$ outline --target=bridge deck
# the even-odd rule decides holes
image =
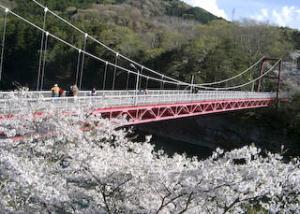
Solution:
[[[103,116],[107,118],[118,117],[126,117],[130,124],[137,124],[169,119],[173,119],[212,113],[229,111],[245,109],[266,107],[272,105],[276,99],[276,93],[259,93],[255,92],[225,91],[200,91],[195,94],[185,91],[158,91],[152,91],[135,93],[134,91],[102,91],[97,92],[97,96],[87,96],[89,92],[80,92],[85,96],[71,97],[51,98],[49,92],[31,92],[19,94],[0,93],[0,113],[4,119],[6,115],[14,115],[22,109],[33,109],[40,112],[44,111],[50,104],[62,110],[69,111],[67,110],[81,108]],[[18,99],[12,98],[19,95]]]

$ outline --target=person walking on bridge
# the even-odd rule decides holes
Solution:
[[[51,89],[52,97],[59,97],[59,93],[60,89],[58,86],[58,84],[54,84],[54,85]]]
[[[96,88],[94,86],[91,91],[91,96],[96,96],[97,95]]]
[[[71,90],[74,97],[78,96],[79,92],[79,90],[76,84],[75,83],[72,87],[71,85]]]
[[[64,97],[65,96],[65,92],[63,88],[61,86],[59,92],[59,97]]]

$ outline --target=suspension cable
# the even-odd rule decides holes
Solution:
[[[40,50],[39,63],[38,68],[37,85],[36,89],[39,90],[40,88],[40,82],[41,82],[40,78],[41,74],[42,58],[44,43],[44,40],[45,32],[42,32],[42,36],[41,41]],[[46,6],[44,9],[43,29],[44,31],[46,27],[46,21],[48,9]]]
[[[140,67],[144,66],[143,65],[121,54],[104,44],[104,43],[89,35],[88,34],[88,38],[105,48],[116,55],[117,54],[122,58]],[[54,12],[49,9],[48,9],[51,14],[60,20],[73,28],[79,32],[83,34],[85,34],[87,33],[74,25],[70,22],[58,15]],[[163,74],[160,73],[149,68],[145,67],[145,71],[146,70],[161,77]],[[184,82],[179,80],[173,79],[175,78],[169,77],[164,75],[164,77],[169,80],[172,81],[182,83],[186,83]],[[42,8],[44,8],[45,10],[46,7],[37,1],[36,0],[32,0],[33,2]]]
[[[140,64],[119,53],[93,37],[89,35],[85,32],[74,25],[68,21],[58,15],[54,12],[50,10],[46,7],[37,1],[36,0],[32,0],[32,1],[45,10],[49,11],[51,14],[68,25],[75,29],[81,33],[85,35],[92,40],[97,43],[104,47],[110,51],[118,55],[126,60],[135,64],[142,67],[143,65]],[[164,75],[146,67],[145,68],[145,69],[155,74],[170,80],[172,80],[168,82],[172,83],[171,82],[171,81],[173,82],[179,83],[182,85],[186,85],[190,86],[190,84]],[[119,66],[115,66],[116,69]],[[85,52],[86,51],[83,51],[83,55]],[[155,78],[153,78],[156,80],[159,80]],[[202,86],[204,86],[203,83]],[[231,79],[230,77],[229,79]],[[226,81],[228,81],[227,79]],[[164,81],[166,82],[168,81]],[[223,82],[225,82],[224,80]],[[208,84],[210,84],[209,82]],[[215,82],[214,84],[216,84]]]
[[[160,89],[162,90],[164,86],[163,84],[164,82],[163,83],[164,79],[164,75],[162,76],[161,76]]]
[[[115,57],[115,61],[114,66],[115,64],[114,68],[113,75],[112,90],[116,89],[115,88],[116,75],[117,69],[116,65],[118,64],[118,59],[119,53],[116,53]]]
[[[4,22],[3,29],[3,33],[1,47],[2,45],[1,51],[1,55],[0,70],[0,81],[2,80],[2,76],[3,66],[4,58],[5,42],[6,35],[7,21],[8,11],[9,13],[8,9],[5,9]]]
[[[126,90],[128,90],[129,86],[129,81],[130,73],[127,73],[126,86]]]
[[[103,82],[103,92],[105,90],[106,84],[107,71],[108,67],[108,63],[106,60],[105,65],[104,73]]]
[[[78,85],[79,72],[80,68],[81,54],[82,51],[79,49],[78,52],[77,64],[76,73],[75,80],[75,84]]]
[[[139,84],[139,88],[142,88],[142,83],[143,79],[144,78],[140,77]],[[142,66],[140,72],[140,74],[143,74],[144,66]]]
[[[207,86],[219,84],[233,80],[243,75],[249,71],[250,71],[262,61],[265,57],[260,58],[256,63],[255,63],[248,68],[244,71],[232,77],[219,81],[209,83],[197,84],[197,86]]]
[[[202,90],[203,89],[218,90],[216,91],[221,90],[226,91],[234,89],[242,88],[249,85],[254,83],[260,79],[261,79],[271,72],[281,61],[281,59],[277,61],[270,69],[260,76],[255,79],[252,80],[246,83],[239,85],[223,88],[217,88],[205,87],[201,86]]]
[[[49,34],[50,33],[46,32],[45,45],[44,51],[43,62],[41,76],[41,82],[40,89],[42,92],[43,88],[44,82],[45,71],[46,61],[47,50],[48,42]]]
[[[147,76],[145,89],[148,89],[149,78]]]
[[[228,90],[242,87],[251,83],[252,83],[266,75],[268,72],[256,79],[248,83],[241,85],[225,88],[219,88],[207,87],[196,85],[192,85],[192,84],[176,80],[176,82],[172,81],[164,80],[144,75],[114,64],[94,55],[86,51],[82,51],[82,53],[92,58],[107,64],[107,65],[114,66],[117,68],[132,74],[146,78],[150,78],[148,79],[151,80],[159,82],[164,84],[166,83],[174,85],[183,86],[188,86],[186,87],[193,86],[202,89],[206,89],[219,90],[223,89],[224,90]],[[51,37],[76,50],[80,51],[80,49],[79,48],[75,46],[56,36],[55,35],[45,31],[45,30],[33,23],[17,14],[10,10],[9,10],[4,6],[0,4],[0,8],[6,10],[13,15],[32,26],[45,33],[48,33],[48,36],[52,36]],[[161,77],[165,77],[165,75],[161,74],[160,75]]]
[[[103,63],[107,62],[107,61],[90,53],[86,51],[84,51],[77,47],[71,44],[55,35],[44,30],[40,27],[10,10],[8,10],[9,13],[15,16],[33,27],[45,33],[48,33],[48,37],[49,36],[62,43],[78,51],[81,50],[81,52],[90,57]],[[127,69],[118,65],[116,65],[110,62],[108,62],[108,65],[112,66],[116,66],[118,69],[131,73],[138,76],[137,72]],[[191,84],[183,82],[178,82],[176,83],[172,81],[168,81],[166,80],[163,82],[171,84],[178,84],[187,86]],[[148,78],[154,81],[161,82],[161,79],[155,78],[153,77],[140,74],[138,75],[142,77],[145,78],[150,77]],[[0,4],[0,8],[5,9],[3,10],[7,9],[6,7]]]
[[[84,43],[82,55],[81,66],[80,74],[79,83],[79,89],[83,88],[82,87],[83,74],[84,70],[85,60],[85,53],[86,49],[87,41],[88,34],[84,34]]]

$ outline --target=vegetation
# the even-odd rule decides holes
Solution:
[[[184,213],[234,213],[255,212],[260,209],[270,213],[295,213],[299,211],[300,176],[299,165],[299,157],[285,162],[281,154],[261,153],[260,149],[250,146],[225,153],[219,149],[209,158],[201,161],[181,155],[167,156],[160,151],[156,153],[148,143],[134,143],[128,140],[125,132],[115,130],[116,124],[88,114],[86,109],[78,109],[75,103],[66,110],[75,114],[60,116],[66,109],[58,109],[56,105],[40,102],[30,105],[23,99],[12,97],[14,107],[20,107],[20,113],[0,124],[1,137],[0,142],[0,208],[3,212],[48,213]],[[49,0],[42,2],[76,25],[118,51],[150,67],[187,81],[191,75],[200,72],[197,76],[197,82],[209,81],[226,78],[243,70],[263,55],[278,57],[284,56],[291,50],[300,46],[299,32],[288,29],[250,22],[230,23],[218,18],[199,8],[193,8],[177,0],[73,0],[67,1]],[[38,64],[41,33],[9,15],[6,42],[3,79],[0,89],[11,89],[13,80],[35,89]],[[67,87],[74,81],[78,54],[79,53],[49,38],[46,67],[45,89],[55,82]],[[299,97],[296,96],[293,104],[276,117],[270,114],[260,116],[272,120],[273,124],[288,127],[289,135],[299,139]],[[49,15],[46,27],[48,31],[79,47],[83,47],[83,36],[73,30]],[[36,24],[42,26],[43,10],[28,1],[15,0],[3,2]],[[103,64],[86,58],[83,88],[102,85]],[[88,41],[86,50],[108,60],[114,60],[114,56],[95,43]],[[116,87],[121,87],[124,77],[119,73]],[[45,117],[36,117],[36,111],[46,112]],[[120,65],[125,65],[125,61],[119,61]]]
[[[287,154],[290,156],[299,156],[300,148],[299,144],[300,136],[300,94],[296,93],[292,99],[287,103],[282,104],[278,111],[267,111],[257,116],[258,122],[262,122],[266,124],[270,129],[281,131],[286,141],[281,143],[286,145],[288,149]]]
[[[287,29],[273,27],[268,25],[251,22],[231,23],[216,17],[200,8],[194,8],[178,0],[152,0],[148,1],[132,0],[75,0],[62,2],[58,0],[47,0],[42,3],[53,9],[59,14],[116,50],[152,68],[186,81],[190,80],[191,74],[201,71],[196,77],[197,83],[225,78],[239,72],[247,67],[263,55],[269,55],[275,57],[283,57],[292,49],[299,46],[298,32]],[[31,88],[35,88],[36,82],[41,37],[41,33],[24,23],[9,15],[3,79],[1,83],[1,89],[11,89],[13,80],[23,84],[27,84]],[[78,54],[79,53],[49,38],[47,57],[45,81],[45,88],[49,87],[56,82],[64,86],[68,86],[74,81]],[[79,47],[83,47],[83,35],[75,31],[52,16],[48,15],[46,29],[52,33]],[[42,27],[43,10],[30,1],[15,0],[6,2],[15,11]],[[91,59],[86,59],[85,64],[84,83],[83,88],[90,89],[93,85],[99,88],[102,84],[102,73],[104,65]],[[92,41],[87,42],[87,51],[108,60],[114,61],[114,56]],[[123,86],[125,76],[120,73],[116,83],[118,88]],[[113,78],[110,71],[109,79]],[[121,66],[126,62],[120,61]],[[2,17],[0,23],[4,23]]]
[[[300,158],[295,158],[290,161],[284,161],[282,155],[262,152],[253,146],[248,146],[225,153],[221,149],[217,149],[207,160],[200,160],[176,154],[169,158],[163,151],[155,152],[153,146],[146,142],[134,143],[127,139],[124,131],[114,129],[123,123],[117,120],[111,122],[93,114],[86,114],[91,109],[80,108],[75,102],[73,106],[67,108],[72,114],[64,114],[66,108],[57,107],[55,103],[35,102],[30,104],[16,96],[11,96],[14,101],[13,107],[20,106],[18,113],[13,117],[0,124],[1,139],[0,140],[0,210],[4,213],[98,213],[102,214],[129,213],[135,214],[144,213],[154,214],[173,213],[203,214],[216,213],[255,213],[262,210],[266,213],[295,213],[299,212],[300,192]],[[36,111],[46,112],[40,117],[36,117]]]

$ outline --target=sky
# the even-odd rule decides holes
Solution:
[[[203,8],[217,16],[222,17],[228,20],[232,20],[236,21],[241,20],[246,18],[268,23],[276,25],[285,27],[289,27],[300,30],[300,0],[182,0],[190,5],[197,6]]]

